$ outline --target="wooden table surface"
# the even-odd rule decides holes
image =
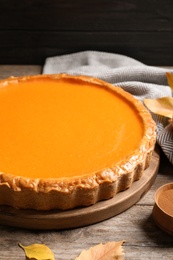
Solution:
[[[154,193],[160,186],[169,182],[173,182],[173,167],[161,151],[160,160],[160,167],[155,182],[145,196],[133,206],[124,212],[116,216],[102,222],[85,227],[58,231],[56,230],[46,231],[26,230],[12,227],[0,226],[0,260],[21,260],[25,259],[23,250],[19,248],[18,243],[25,245],[36,243],[43,243],[50,247],[50,248],[54,253],[56,260],[73,260],[79,255],[82,250],[87,249],[97,244],[112,241],[126,240],[123,246],[127,260],[136,259],[146,260],[151,259],[153,260],[158,259],[168,260],[173,259],[173,237],[166,234],[157,227],[153,220],[151,215],[154,203]],[[0,65],[0,79],[13,75],[14,76],[30,74],[37,74],[41,73],[41,67],[39,66]]]

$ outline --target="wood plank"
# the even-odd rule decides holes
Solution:
[[[59,1],[53,0],[49,1],[43,0],[33,0],[29,1],[25,0],[16,0],[15,5],[13,0],[0,0],[0,64],[43,64],[46,57],[85,50],[99,50],[103,51],[123,54],[139,60],[149,65],[172,65],[173,56],[172,52],[173,34],[173,9],[172,0],[165,0],[153,1],[147,0],[143,1],[133,0],[118,1],[108,0],[91,0]]]
[[[14,5],[14,0],[5,0],[7,1],[0,0],[0,28],[2,31],[7,30],[44,31],[48,30],[55,31],[112,31],[128,31],[134,32],[141,31],[172,31],[173,25],[173,21],[172,17],[173,9],[172,0],[160,0],[158,1],[142,0],[143,1],[133,0],[115,1],[111,0],[84,0],[82,1],[78,0],[70,1],[72,0],[61,1],[53,0],[49,1],[45,0],[29,0],[31,1],[23,0],[16,0]]]
[[[28,245],[34,243],[44,243],[49,246],[55,255],[55,259],[64,260],[73,260],[79,255],[81,251],[102,242],[125,240],[124,248],[126,255],[126,259],[136,259],[140,260],[153,259],[160,259],[169,260],[173,258],[172,242],[172,238],[162,232],[155,224],[151,216],[152,208],[151,206],[134,206],[123,213],[115,217],[100,223],[82,228],[60,231],[51,231],[47,232],[43,231],[24,230],[5,227],[0,227],[1,234],[0,239],[0,249],[1,259],[5,260],[9,259],[14,260],[24,259],[24,252],[18,247],[18,243],[22,243],[24,245]]]
[[[99,32],[95,33],[91,32],[32,32],[21,31],[15,32],[14,31],[4,32],[0,31],[0,64],[43,64],[46,57],[64,54],[86,50],[97,50],[127,55],[140,61],[148,65],[172,65],[173,55],[172,49],[173,37],[173,32],[136,32],[132,33],[124,32]]]
[[[42,67],[38,65],[21,65],[23,66],[17,65],[0,65],[0,79],[4,79],[13,76],[19,76],[32,75],[41,74],[42,70]]]

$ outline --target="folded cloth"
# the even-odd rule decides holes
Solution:
[[[43,68],[43,74],[50,74],[67,73],[73,75],[87,75],[99,78],[119,87],[130,93],[136,98],[143,102],[144,99],[149,98],[153,99],[168,96],[172,96],[171,88],[168,85],[166,77],[166,72],[170,72],[173,73],[173,70],[158,67],[148,66],[132,58],[123,55],[117,54],[94,51],[84,51],[81,52],[46,58]],[[170,162],[173,164],[173,129],[171,124],[164,118],[159,116],[153,115],[154,120],[156,121],[157,129],[157,141]]]

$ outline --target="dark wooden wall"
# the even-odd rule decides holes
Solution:
[[[0,64],[43,64],[46,57],[86,50],[97,50],[122,54],[130,56],[150,65],[173,65],[173,0],[65,0],[0,0]]]

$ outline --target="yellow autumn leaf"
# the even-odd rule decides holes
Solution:
[[[120,241],[118,242],[108,242],[104,244],[99,244],[87,250],[83,250],[81,253],[75,260],[115,260],[115,259],[119,260],[123,260],[125,255],[123,250],[122,245],[124,242],[125,241]]]
[[[146,99],[145,98],[144,103],[150,111],[158,115],[161,115],[166,117],[171,118],[173,117],[173,98],[169,97],[162,97],[164,98],[152,99]]]
[[[18,245],[25,251],[26,259],[41,260],[55,260],[53,252],[44,244],[32,244],[28,246],[24,246],[20,244]]]
[[[173,92],[173,74],[168,72],[167,71],[166,75],[168,83],[172,90]]]

